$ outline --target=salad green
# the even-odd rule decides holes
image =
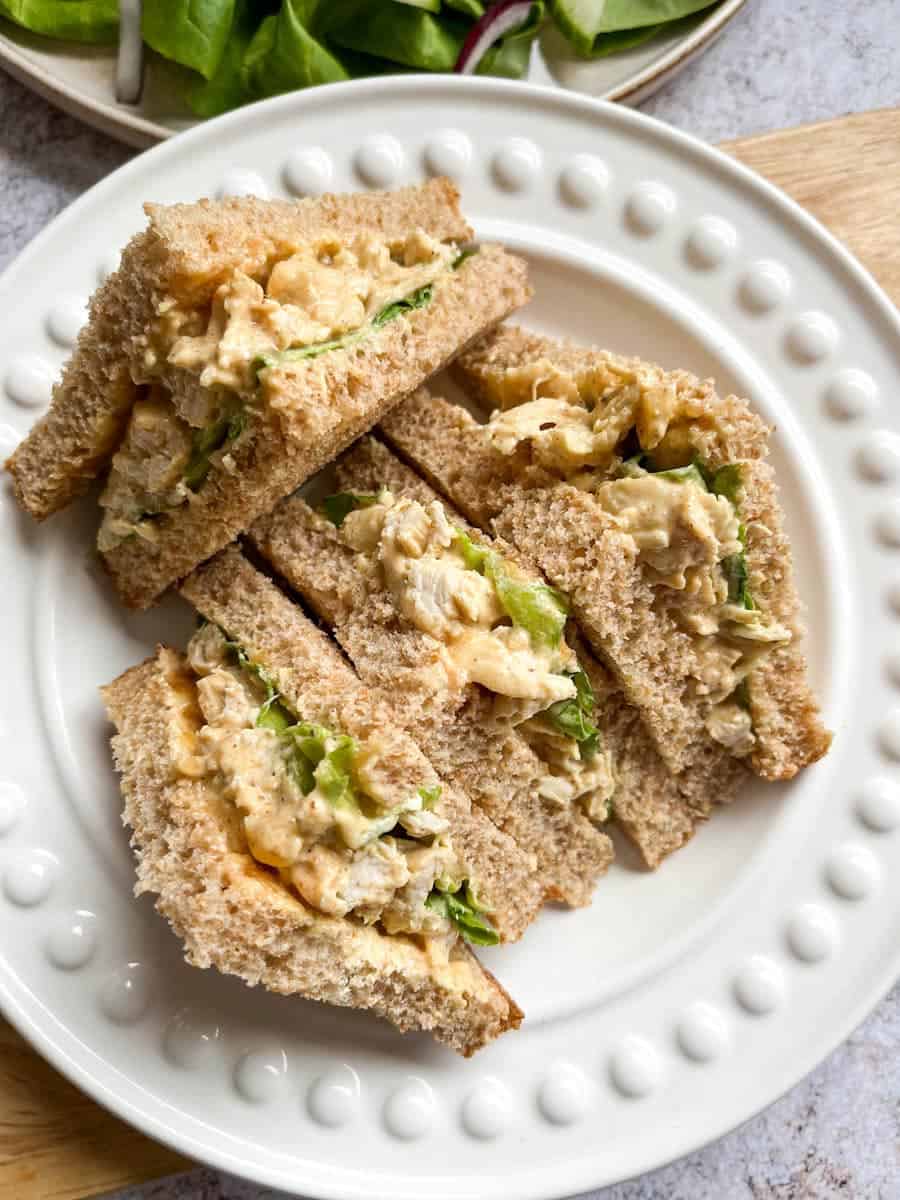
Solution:
[[[116,41],[118,25],[118,0],[0,0],[0,16],[35,33],[64,40],[91,43],[107,43]]]
[[[335,527],[340,528],[348,514],[358,509],[369,507],[377,502],[377,493],[364,493],[344,492],[330,495],[322,501],[322,513]]]
[[[373,329],[379,329],[400,315],[425,307],[433,297],[433,285],[429,284],[420,288],[406,297],[393,302],[376,314],[368,325],[324,342],[292,348],[260,357],[257,363],[258,369],[264,369],[282,363],[314,358],[333,350],[345,348],[361,340]],[[463,257],[462,255],[452,265],[454,270]]]
[[[466,40],[477,36],[481,48],[473,67],[478,74],[520,78],[527,72],[533,42],[549,14],[580,56],[597,57],[624,51],[713,5],[717,0],[532,0],[522,23],[491,38],[492,10],[499,7],[488,0],[163,0],[143,0],[142,31],[146,46],[183,69],[185,100],[197,117],[208,118],[255,100],[306,87],[365,76],[412,71],[450,72],[463,70]],[[77,42],[108,43],[117,40],[118,0],[0,0],[0,15],[36,34]]]
[[[276,683],[270,674],[250,657],[242,646],[222,631],[226,646],[234,662],[262,686],[267,696],[256,718],[256,727],[272,729],[288,747],[288,769],[305,796],[317,788],[333,809],[357,813],[365,812],[365,800],[355,784],[354,769],[359,745],[353,737],[298,718],[281,703]],[[468,881],[460,883],[438,880],[425,901],[426,907],[450,920],[465,941],[479,945],[493,945],[499,943],[499,935],[483,912]],[[442,788],[437,784],[416,788],[422,809],[431,810],[440,799]],[[375,836],[388,832],[396,822],[398,812],[390,812],[370,819],[370,828]]]
[[[246,427],[247,415],[242,407],[236,406],[224,412],[218,419],[208,426],[195,430],[193,435],[191,455],[184,474],[184,483],[195,493],[204,482],[212,467],[211,456],[216,452],[226,449],[237,440]]]
[[[576,688],[576,696],[568,700],[556,702],[541,714],[542,718],[561,734],[578,742],[580,759],[585,760],[593,756],[598,751],[600,740],[600,731],[592,719],[595,705],[595,696],[589,678],[582,669],[569,674]]]
[[[479,908],[467,880],[454,891],[442,889],[438,882],[425,901],[426,907],[442,916],[449,918],[463,938],[470,943],[484,946],[497,944],[500,936]]]
[[[657,34],[668,24],[713,6],[716,0],[550,0],[551,12],[562,33],[567,37],[579,54],[588,57],[600,57],[641,44]]]
[[[558,590],[541,582],[516,579],[510,573],[501,555],[475,542],[463,530],[455,530],[454,547],[460,554],[469,569],[475,570],[493,584],[501,606],[515,625],[525,630],[535,646],[545,645],[555,649],[561,642],[568,614],[568,606],[565,596]]]

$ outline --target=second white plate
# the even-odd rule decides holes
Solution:
[[[83,46],[34,36],[9,22],[0,20],[0,64],[18,79],[76,117],[125,142],[143,148],[198,124],[181,100],[183,83],[176,67],[150,54],[144,92],[138,105],[120,104],[115,99],[116,48]],[[680,21],[675,30],[625,52],[591,62],[576,59],[557,31],[548,29],[535,49],[529,78],[534,84],[557,85],[600,98],[637,105],[713,43],[747,0],[725,0],[711,12],[701,15],[689,29]]]

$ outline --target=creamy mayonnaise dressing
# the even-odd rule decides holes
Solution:
[[[344,540],[360,555],[364,569],[377,571],[399,610],[414,626],[440,642],[441,684],[455,691],[472,682],[500,695],[532,703],[523,708],[519,720],[575,694],[575,686],[564,672],[576,669],[576,658],[562,637],[558,646],[536,646],[525,630],[511,625],[491,580],[467,566],[456,540],[456,533],[439,501],[424,504],[383,491],[374,505],[349,513],[340,529]]]

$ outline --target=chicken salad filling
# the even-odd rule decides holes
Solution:
[[[706,725],[709,734],[739,757],[752,752],[755,742],[745,680],[764,657],[791,640],[791,631],[762,613],[751,596],[745,548],[746,530],[741,520],[742,465],[733,462],[712,470],[698,457],[695,434],[716,422],[707,396],[679,390],[673,376],[646,363],[612,372],[602,365],[575,375],[543,359],[508,370],[492,383],[491,397],[499,406],[481,430],[496,449],[507,456],[527,442],[536,463],[582,490],[588,491],[617,527],[631,538],[662,609],[693,638],[695,652],[692,691],[709,704]]]
[[[437,780],[411,782],[405,752],[389,734],[372,733],[363,740],[306,720],[288,708],[267,672],[214,624],[202,624],[188,645],[188,662],[196,678],[197,700],[203,721],[186,774],[215,777],[240,815],[251,855],[272,869],[312,907],[328,915],[379,924],[388,934],[406,934],[447,941],[459,936],[479,944],[493,944],[499,939],[454,847]]]
[[[476,250],[461,251],[417,229],[402,239],[388,240],[377,234],[359,234],[346,245],[332,238],[320,240],[275,263],[263,283],[237,271],[217,289],[210,307],[189,310],[170,299],[160,301],[156,323],[146,339],[139,380],[145,393],[136,401],[123,439],[115,455],[101,501],[104,513],[98,545],[105,553],[132,535],[154,543],[159,535],[155,523],[159,516],[192,501],[213,469],[235,472],[234,449],[253,421],[261,372],[282,362],[298,361],[350,346],[403,315],[427,306],[441,277],[457,269]],[[168,365],[183,369],[189,378],[174,393],[160,381]]]
[[[325,352],[347,335],[384,323],[387,315],[397,304],[431,300],[422,293],[456,265],[461,254],[455,244],[440,242],[418,228],[402,238],[390,239],[374,232],[362,232],[344,242],[333,236],[322,237],[273,264],[261,281],[237,270],[217,288],[210,306],[201,309],[185,307],[170,297],[160,302],[156,324],[149,336],[145,364],[149,375],[168,364],[196,375],[202,387],[223,386],[247,397],[255,391],[260,365],[270,365],[286,352]]]
[[[591,685],[564,637],[568,608],[564,595],[540,581],[528,577],[494,550],[479,543],[450,522],[440,501],[423,504],[383,490],[377,494],[339,493],[325,499],[322,511],[341,531],[342,540],[356,552],[358,568],[374,577],[386,589],[400,613],[438,644],[441,678],[434,683],[453,691],[474,683],[495,694],[499,712],[522,731],[548,769],[542,785],[547,797],[562,804],[579,799],[594,819],[603,821],[615,783],[611,761],[593,719],[595,701]]]

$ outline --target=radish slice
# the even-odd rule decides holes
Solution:
[[[461,49],[454,71],[464,75],[473,74],[486,53],[497,41],[508,33],[524,24],[528,19],[532,5],[532,0],[502,0],[492,5],[471,29]]]

